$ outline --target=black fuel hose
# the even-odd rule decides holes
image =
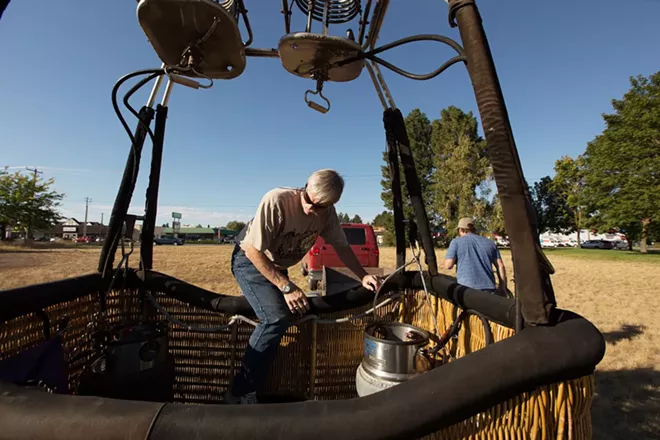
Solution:
[[[468,316],[471,315],[477,316],[482,322],[484,329],[486,342],[486,346],[493,344],[493,335],[488,321],[486,317],[478,311],[471,309],[466,309],[461,312],[454,321],[449,329],[441,337],[436,346],[428,351],[433,354],[441,350],[458,331],[460,323]]]

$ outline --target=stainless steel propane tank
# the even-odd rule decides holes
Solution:
[[[428,369],[429,362],[420,351],[424,347],[429,343],[429,334],[423,329],[407,324],[395,322],[383,322],[372,324],[365,329],[364,338],[364,350],[363,359],[356,373],[356,384],[358,395],[363,396],[385,389],[412,378]],[[427,367],[420,368],[420,364]]]

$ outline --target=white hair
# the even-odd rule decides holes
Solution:
[[[338,202],[342,194],[344,186],[344,180],[335,170],[329,169],[322,169],[313,173],[307,180],[307,190],[309,194],[315,196],[315,202],[319,204],[330,205]]]

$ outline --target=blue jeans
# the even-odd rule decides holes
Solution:
[[[281,339],[292,322],[293,316],[289,309],[279,288],[265,278],[246,256],[243,250],[237,245],[233,251],[231,267],[233,274],[246,298],[259,319],[259,323],[251,335],[247,349],[241,363],[241,368],[234,378],[231,394],[238,397],[261,389],[267,377],[270,364],[274,358]],[[287,270],[282,270],[283,275],[287,275]]]

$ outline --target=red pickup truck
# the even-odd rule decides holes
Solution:
[[[348,242],[362,266],[366,268],[371,267],[377,268],[379,265],[379,249],[375,233],[371,225],[354,223],[343,223],[342,228],[346,236]],[[333,246],[326,244],[322,237],[319,236],[314,245],[305,256],[301,263],[303,276],[309,276],[309,286],[310,290],[316,290],[322,278],[323,267],[346,267],[336,253]]]

